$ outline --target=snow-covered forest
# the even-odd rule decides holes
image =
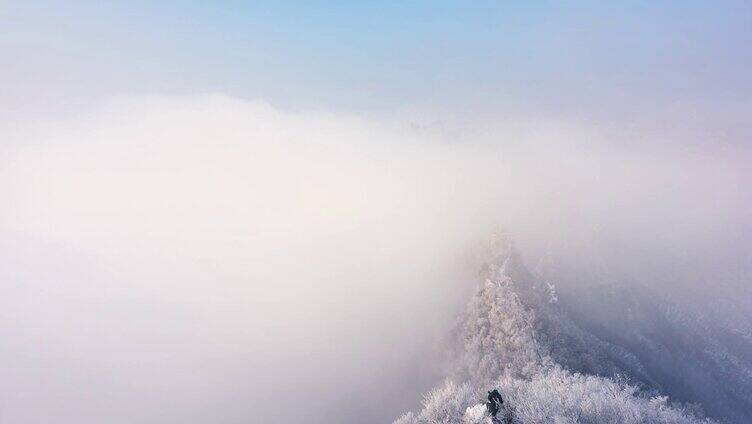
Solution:
[[[504,407],[496,418],[503,423],[679,423],[722,422],[745,423],[752,412],[752,341],[751,333],[712,325],[700,315],[690,313],[677,304],[662,300],[658,294],[633,288],[629,289],[601,284],[598,291],[563,293],[543,270],[529,272],[509,238],[503,235],[494,235],[482,256],[477,288],[450,337],[453,352],[446,381],[425,394],[421,409],[399,417],[394,424],[491,423],[492,419],[486,407],[486,392],[496,388],[503,394]]]

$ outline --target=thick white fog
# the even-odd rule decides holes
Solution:
[[[420,393],[440,380],[439,365],[431,360],[475,277],[466,259],[473,246],[496,227],[511,232],[530,264],[549,255],[584,268],[608,268],[623,279],[649,278],[662,291],[698,299],[738,297],[739,307],[750,306],[748,280],[751,241],[750,148],[737,145],[685,145],[679,140],[612,141],[602,129],[533,121],[485,124],[459,136],[424,129],[415,123],[334,113],[281,111],[262,102],[211,96],[121,96],[80,115],[56,121],[36,121],[0,128],[0,371],[0,421],[11,423],[251,423],[313,423],[386,422],[417,404]],[[293,398],[299,414],[289,412]]]

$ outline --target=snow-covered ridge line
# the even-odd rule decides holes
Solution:
[[[454,371],[443,385],[425,394],[421,411],[407,413],[396,420],[394,424],[491,424],[492,419],[485,406],[486,393],[493,388],[499,389],[504,398],[504,409],[495,419],[500,423],[711,423],[716,421],[704,417],[697,407],[671,402],[668,396],[660,393],[660,387],[635,355],[621,347],[600,339],[579,327],[552,298],[550,284],[541,284],[525,269],[511,243],[496,239],[482,272],[483,281],[470,301],[457,331]]]

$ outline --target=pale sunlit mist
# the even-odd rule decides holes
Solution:
[[[0,127],[0,232],[1,324],[3,383],[0,387],[0,421],[28,423],[300,422],[280,406],[293,391],[308,422],[386,422],[417,404],[420,393],[441,379],[440,365],[430,363],[439,335],[449,327],[475,277],[465,258],[474,245],[497,227],[511,232],[530,260],[552,254],[562,261],[598,257],[618,272],[646,268],[665,271],[678,262],[693,264],[681,274],[712,273],[721,258],[707,254],[749,245],[749,150],[739,146],[722,150],[685,149],[681,143],[636,148],[609,140],[597,129],[532,119],[516,125],[495,124],[457,140],[401,122],[338,112],[295,112],[223,95],[169,96],[117,96],[73,117]],[[688,279],[685,284],[703,293],[747,285],[727,275],[710,287]],[[682,283],[671,280],[666,293]]]

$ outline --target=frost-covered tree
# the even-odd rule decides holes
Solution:
[[[600,424],[604,423],[645,424],[672,423],[678,424],[711,423],[711,420],[699,418],[691,411],[670,405],[666,396],[648,397],[635,386],[629,384],[622,379],[613,380],[608,378],[583,375],[566,371],[559,366],[554,366],[528,379],[516,378],[507,374],[500,377],[495,383],[506,396],[506,401],[514,423],[584,423]]]
[[[462,327],[464,353],[461,364],[465,371],[476,384],[483,384],[506,372],[521,376],[531,376],[545,363],[536,340],[532,324],[535,319],[533,311],[526,309],[513,289],[511,279],[504,276],[494,281],[487,279],[479,291],[472,299]]]
[[[396,420],[394,424],[435,424],[462,423],[465,412],[471,406],[476,403],[479,393],[467,383],[457,384],[448,379],[443,386],[434,389],[424,396],[422,404],[423,408],[418,414],[408,413]]]

